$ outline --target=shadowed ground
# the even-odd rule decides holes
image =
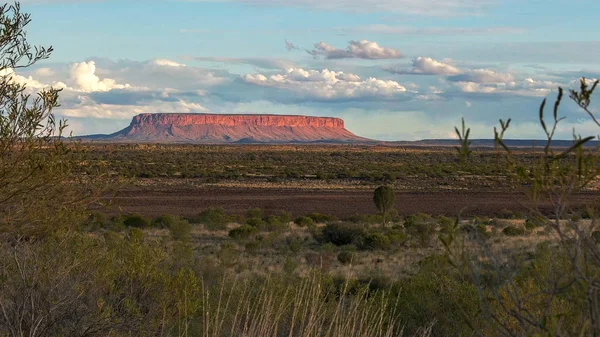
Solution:
[[[114,202],[126,212],[135,212],[147,216],[156,216],[164,214],[194,215],[209,207],[221,207],[232,213],[244,213],[248,208],[259,207],[269,213],[284,210],[292,213],[297,216],[314,212],[329,214],[341,217],[357,214],[377,213],[372,201],[372,192],[367,190],[318,190],[235,188],[194,187],[186,188],[179,187],[168,191],[130,190],[121,192]],[[464,216],[478,215],[487,216],[499,215],[505,210],[526,213],[528,198],[519,192],[499,191],[463,191],[407,192],[401,191],[397,193],[396,209],[403,215],[421,212],[437,215],[455,216],[461,209]],[[571,204],[576,207],[585,204],[595,204],[599,197],[598,193],[590,192],[577,195]],[[549,211],[549,206],[545,205],[542,209]]]

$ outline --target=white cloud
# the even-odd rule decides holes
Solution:
[[[23,76],[17,73],[11,68],[7,68],[0,71],[0,77],[9,77],[12,82],[22,85],[25,85],[27,90],[30,92],[38,90],[50,88],[51,87],[57,89],[63,89],[68,88],[65,83],[56,81],[51,84],[46,84],[39,81],[35,79],[31,76]]]
[[[43,77],[50,77],[55,75],[55,73],[52,69],[45,67],[44,68],[40,68],[34,71],[34,73],[36,76]]]
[[[453,83],[461,92],[465,93],[488,94],[507,94],[521,96],[536,96],[543,97],[549,94],[552,90],[557,88],[560,84],[550,81],[537,81],[531,78],[527,78],[516,82],[513,77],[505,77],[508,79],[514,79],[506,82],[499,82],[499,78],[496,78],[495,82],[482,83],[474,82],[466,82],[462,81]]]
[[[206,108],[197,103],[187,102],[182,100],[171,102],[154,101],[143,105],[126,105],[104,104],[98,104],[86,95],[81,95],[77,98],[79,102],[69,107],[63,107],[57,110],[60,115],[68,117],[76,117],[118,119],[128,119],[140,113],[171,113],[175,112],[182,113],[189,113],[206,112]]]
[[[106,78],[101,80],[95,73],[96,71],[96,65],[94,61],[76,63],[71,66],[70,73],[72,79],[81,91],[87,92],[104,91],[108,91],[114,89],[123,89],[132,87],[128,84],[118,84],[114,79]]]
[[[459,75],[452,76],[449,78],[451,81],[462,82],[470,82],[486,84],[499,84],[503,83],[512,82],[515,80],[514,75],[508,73],[504,73],[498,72],[488,69],[475,69],[471,70],[468,70]]]
[[[401,52],[396,49],[380,46],[378,43],[366,40],[362,40],[358,41],[350,41],[346,49],[338,49],[322,41],[314,45],[315,49],[306,51],[313,56],[323,56],[327,59],[332,59],[355,58],[375,60],[380,59],[394,59],[401,58],[402,56]]]
[[[165,59],[156,59],[152,61],[151,62],[151,63],[158,66],[175,67],[184,67],[187,65],[173,61]]]
[[[394,81],[382,80],[371,77],[363,80],[357,75],[349,73],[332,71],[325,69],[320,71],[314,70],[306,70],[299,68],[290,68],[284,73],[280,73],[268,76],[261,74],[249,74],[242,76],[242,80],[246,83],[260,86],[286,90],[292,92],[319,100],[353,99],[368,98],[391,98],[407,91],[405,87]]]
[[[455,75],[463,73],[461,70],[447,63],[441,62],[429,57],[418,57],[413,60],[411,69],[383,68],[389,72],[399,74],[431,75]]]

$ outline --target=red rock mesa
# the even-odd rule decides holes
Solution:
[[[166,113],[152,114],[148,113],[135,116],[128,127],[116,133],[100,138],[106,140],[140,142],[166,142],[199,143],[280,143],[307,142],[366,142],[370,140],[355,135],[344,128],[344,121],[339,118],[285,115],[243,114],[194,114]]]

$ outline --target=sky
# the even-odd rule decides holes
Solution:
[[[538,111],[542,99],[555,100],[558,86],[568,89],[578,87],[580,77],[600,78],[600,37],[595,23],[600,12],[600,1],[594,0],[140,0],[22,0],[22,11],[31,14],[32,22],[26,27],[28,40],[33,45],[53,46],[55,50],[50,58],[18,72],[13,76],[34,91],[50,86],[63,89],[57,116],[66,118],[74,135],[112,133],[127,126],[133,116],[142,113],[259,113],[342,117],[348,129],[361,136],[383,140],[412,140],[455,137],[453,129],[464,118],[474,138],[492,138],[499,119],[513,118],[506,138],[543,138]],[[567,118],[557,127],[557,138],[571,139],[574,132],[584,136],[600,134],[600,130],[575,103],[565,98],[559,114]],[[593,112],[600,111],[600,102],[592,107]]]

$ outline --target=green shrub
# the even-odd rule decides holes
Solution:
[[[408,239],[408,235],[403,231],[398,229],[392,229],[386,234],[389,240],[391,245],[402,245],[406,243]]]
[[[280,231],[286,228],[287,227],[287,223],[285,223],[285,224],[281,222],[280,217],[276,216],[269,216],[265,218],[261,228],[267,231]]]
[[[180,220],[181,219],[173,215],[164,215],[153,219],[150,223],[151,227],[162,229],[166,229],[170,228],[173,223]]]
[[[418,223],[410,228],[410,233],[417,238],[419,242],[423,247],[427,247],[430,245],[436,231],[436,223]]]
[[[221,264],[226,267],[233,267],[237,263],[238,259],[238,253],[236,249],[234,244],[230,243],[224,243],[221,247],[217,255]]]
[[[482,238],[486,239],[490,237],[490,233],[488,233],[487,228],[485,225],[481,224],[466,224],[459,227],[458,230],[463,233],[471,235],[475,235],[478,238]]]
[[[318,213],[314,212],[308,215],[308,217],[312,219],[315,223],[327,223],[332,221],[336,221],[338,219],[334,216]]]
[[[264,224],[263,220],[260,218],[253,217],[246,219],[246,224],[250,226],[252,226],[256,228],[262,227]]]
[[[233,229],[229,231],[228,236],[234,239],[246,239],[254,235],[259,232],[258,228],[250,225],[243,225],[241,226]]]
[[[354,261],[355,257],[355,253],[351,251],[341,251],[337,256],[337,260],[343,265],[347,265],[352,263]]]
[[[404,227],[408,229],[417,225],[418,224],[431,224],[436,222],[431,215],[424,213],[416,213],[418,214],[414,214],[406,216],[404,222]]]
[[[364,226],[359,224],[349,223],[336,222],[334,223],[329,223],[324,227],[322,228],[321,233],[323,241],[334,244],[338,246],[346,245],[351,244],[359,237],[363,234],[364,230]]]
[[[282,211],[278,216],[281,223],[286,224],[286,225],[290,223],[291,222],[293,218],[291,213],[283,211]]]
[[[131,215],[127,215],[123,216],[122,221],[123,225],[127,227],[140,228],[145,228],[149,227],[150,223],[147,219],[138,214],[129,214]]]
[[[362,243],[364,249],[375,250],[384,250],[390,247],[390,241],[389,237],[381,233],[375,233],[369,233],[363,237],[363,245]]]
[[[506,226],[502,231],[503,234],[507,236],[519,236],[524,234],[525,233],[524,229],[518,227],[512,226]]]
[[[314,224],[313,220],[312,219],[308,217],[302,216],[303,217],[299,217],[294,220],[294,223],[299,226],[302,227],[310,226],[310,225]]]
[[[526,230],[532,230],[538,227],[540,227],[544,226],[544,219],[538,216],[532,215],[534,216],[528,216],[526,220],[524,225]]]
[[[263,211],[259,208],[251,208],[246,211],[246,217],[249,218],[262,218],[264,215]]]
[[[186,220],[181,218],[175,217],[170,220],[168,224],[168,228],[171,234],[172,238],[176,241],[188,242],[191,238],[191,231],[192,227],[190,223]]]
[[[142,242],[144,238],[144,233],[141,229],[136,227],[132,227],[131,229],[130,227],[125,236],[125,238],[130,242],[134,242],[132,243],[138,242]]]
[[[226,226],[230,219],[223,209],[219,208],[208,208],[200,213],[192,222],[196,222],[205,225],[207,229],[214,230],[222,230],[226,229]]]
[[[447,234],[453,231],[454,228],[456,223],[456,219],[454,218],[447,217],[443,216],[439,216],[435,218],[440,227],[440,232]]]
[[[379,224],[383,223],[383,216],[380,214],[356,214],[358,215],[354,215],[344,218],[344,221],[349,222],[356,223],[371,224],[369,225]]]

